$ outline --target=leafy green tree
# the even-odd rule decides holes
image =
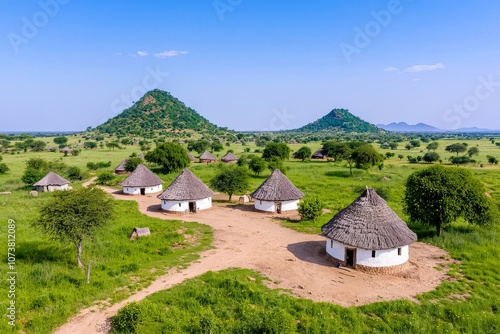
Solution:
[[[286,168],[284,165],[283,160],[282,160],[277,157],[273,157],[271,160],[267,161],[267,167],[271,172],[275,170],[275,169],[279,169],[283,174],[286,174]]]
[[[10,145],[10,141],[6,139],[2,139],[0,142],[0,145],[4,148],[8,148]]]
[[[73,180],[71,181],[78,180],[82,180],[83,176],[83,174],[80,168],[76,166],[72,166],[67,169],[67,173],[69,180]]]
[[[10,170],[8,166],[4,163],[0,163],[0,174],[4,174]]]
[[[74,156],[78,156],[80,154],[80,150],[78,149],[74,149],[71,151],[71,155]]]
[[[395,153],[393,152],[386,152],[385,155],[387,159],[388,157],[388,159],[395,156]]]
[[[398,159],[402,160],[404,157],[404,155],[402,154],[398,154]]]
[[[353,150],[349,159],[350,160],[354,161],[356,168],[367,169],[372,166],[378,165],[383,159],[381,155],[377,152],[373,146],[369,144],[367,144],[357,148]],[[351,170],[351,176],[352,174],[352,168]]]
[[[113,215],[114,207],[113,199],[101,189],[94,187],[90,187],[72,191],[63,191],[55,193],[53,198],[45,205],[41,208],[39,218],[33,222],[34,226],[39,228],[45,233],[54,239],[64,242],[70,242],[75,245],[77,253],[77,263],[79,267],[83,267],[82,259],[83,245],[83,240],[91,238],[110,221]]]
[[[489,155],[487,155],[488,162],[491,164],[495,164],[495,165],[499,163],[499,161],[496,157]]]
[[[187,167],[190,163],[190,160],[188,156],[185,148],[181,145],[170,142],[166,142],[156,147],[153,151],[147,152],[145,156],[145,160],[149,162],[156,163],[162,166],[164,170],[168,173]]]
[[[410,140],[410,142],[409,142],[412,147],[420,147],[421,144],[420,140]]]
[[[403,201],[405,213],[409,216],[411,221],[436,227],[437,235],[441,235],[442,228],[447,226],[461,217],[468,223],[480,225],[486,225],[492,222],[493,216],[491,203],[485,195],[485,188],[473,175],[470,171],[460,168],[446,168],[440,165],[436,165],[431,167],[415,172],[407,178],[405,193]]]
[[[102,171],[98,176],[96,182],[100,185],[110,185],[113,180],[115,179],[115,175],[110,171]]]
[[[288,160],[289,158],[290,153],[290,149],[288,145],[284,143],[279,143],[269,142],[264,149],[262,156],[264,160],[269,161],[274,158],[277,158],[281,160]]]
[[[322,149],[325,155],[327,156],[335,159],[335,161],[341,161],[347,159],[351,152],[351,149],[347,143],[343,143],[334,141],[328,141],[323,144]]]
[[[322,213],[323,204],[321,200],[316,196],[312,197],[306,197],[300,201],[298,211],[300,215],[302,220],[308,220],[315,221]]]
[[[139,164],[143,163],[143,161],[142,159],[137,157],[135,157],[127,159],[127,161],[125,165],[125,171],[128,172],[132,172],[136,169]]]
[[[461,143],[457,143],[453,144],[446,146],[445,150],[449,152],[456,153],[458,157],[459,152],[460,153],[462,153],[466,151],[467,150],[467,146]]]
[[[258,176],[260,173],[264,171],[267,166],[267,165],[266,161],[262,158],[261,157],[253,156],[250,160],[248,164],[249,169],[256,175]]]
[[[300,159],[303,161],[307,159],[311,158],[312,153],[310,148],[306,146],[303,146],[293,154],[293,157],[296,159]]]
[[[38,141],[33,141],[30,145],[30,149],[35,152],[40,152],[44,150],[46,146],[46,144],[45,142],[41,140],[36,140]]]
[[[93,149],[97,148],[97,142],[91,141],[87,141],[86,143],[85,141],[83,147],[86,149]]]
[[[467,155],[470,157],[479,155],[479,151],[480,152],[478,147],[474,146],[470,147],[467,151]]]
[[[392,150],[396,150],[398,147],[398,143],[394,142],[390,142],[389,145]]]
[[[430,143],[426,146],[426,149],[429,151],[434,151],[439,147],[439,143],[435,141]]]
[[[217,140],[213,140],[215,141],[212,141],[211,145],[210,145],[213,151],[218,152],[222,151],[224,147],[223,146],[221,142]]]
[[[106,147],[109,148],[111,148],[114,152],[115,147],[116,148],[120,149],[121,147],[119,143],[117,142],[108,142],[107,144],[106,142]]]
[[[210,147],[210,142],[207,140],[199,140],[192,142],[188,143],[188,150],[191,151],[195,151],[201,154],[202,153]]]
[[[59,145],[64,145],[68,142],[68,138],[64,136],[59,136],[61,137],[56,137],[53,139],[54,143],[58,144]]]
[[[229,201],[231,201],[232,195],[236,193],[242,193],[246,191],[249,186],[248,175],[247,170],[243,167],[238,166],[234,165],[226,165],[221,167],[218,173],[210,181],[210,186],[215,190],[221,192],[227,193],[229,197]]]
[[[23,175],[21,179],[27,186],[32,186],[46,175],[48,171],[48,163],[44,159],[40,158],[30,158],[26,163],[26,168]]]
[[[432,163],[436,161],[439,161],[440,157],[438,153],[434,152],[428,152],[424,154],[423,159],[425,161],[429,163]]]
[[[455,157],[450,157],[450,161],[452,164],[461,165],[467,164],[473,161],[467,156],[457,156]]]

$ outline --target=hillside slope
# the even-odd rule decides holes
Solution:
[[[384,131],[376,127],[375,125],[371,124],[352,114],[346,109],[334,109],[323,117],[294,131],[315,133],[320,132],[328,132],[359,133],[379,133]]]

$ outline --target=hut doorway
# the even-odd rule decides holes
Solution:
[[[189,212],[192,213],[196,213],[196,202],[189,202]]]
[[[276,212],[279,214],[281,214],[282,208],[282,204],[283,203],[280,202],[276,203]]]
[[[354,248],[345,248],[345,263],[346,267],[354,268],[355,267],[356,259],[356,249]]]
[[[145,188],[140,188],[140,193],[143,197],[145,194]]]

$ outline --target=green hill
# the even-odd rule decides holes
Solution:
[[[300,128],[294,131],[315,133],[322,132],[331,132],[356,133],[380,133],[384,131],[372,124],[371,124],[352,114],[346,109],[333,109],[331,112],[319,119]]]
[[[222,128],[212,123],[169,93],[158,89],[146,93],[146,94],[132,106],[113,118],[98,126],[93,130],[97,133],[115,135],[119,136],[130,135],[149,137],[157,134],[173,136],[177,137],[219,136],[225,137],[228,133],[235,133],[226,128]]]

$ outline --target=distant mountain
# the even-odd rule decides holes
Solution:
[[[500,130],[494,130],[482,128],[474,127],[470,127],[468,128],[461,128],[453,130],[449,130],[449,132],[472,133],[496,133],[500,132]]]
[[[169,93],[158,89],[148,92],[133,105],[122,112],[94,129],[98,133],[106,133],[116,135],[129,135],[146,136],[150,137],[152,133],[165,133],[189,136],[193,134],[224,136],[223,135],[232,132],[226,128],[222,128],[212,123]]]
[[[396,123],[394,122],[386,125],[382,124],[377,124],[378,127],[388,131],[399,132],[446,132],[446,130],[442,130],[432,126],[423,123],[419,123],[414,125],[407,124],[406,122],[402,122]]]
[[[371,124],[352,114],[346,109],[333,109],[331,112],[319,119],[300,128],[292,131],[307,132],[333,132],[356,133],[379,133],[383,131],[382,129],[376,127],[375,125]]]

